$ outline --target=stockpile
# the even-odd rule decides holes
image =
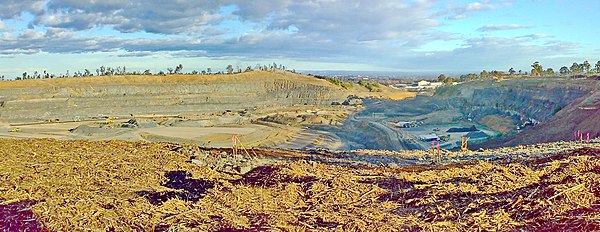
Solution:
[[[315,156],[327,156],[332,154],[306,154],[252,150],[254,158],[282,156],[277,160],[245,172],[231,172],[189,160],[202,158],[197,154],[207,153],[207,157],[215,157],[231,150],[182,149],[178,144],[112,141],[104,142],[40,140],[0,140],[0,156],[4,159],[0,166],[0,214],[13,220],[0,219],[0,230],[7,228],[49,230],[189,230],[310,230],[314,231],[337,230],[469,230],[600,230],[600,150],[595,146],[578,148],[536,158],[501,159],[495,162],[474,160],[463,163],[440,166],[404,166],[350,165],[346,163],[315,162]]]

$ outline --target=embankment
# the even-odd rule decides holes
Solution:
[[[330,105],[333,101],[344,101],[349,95],[338,87],[323,80],[290,73],[249,72],[232,75],[202,75],[134,76],[94,77],[60,79],[30,80],[5,82],[0,82],[0,120],[13,121],[29,121],[53,119],[70,119],[75,116],[86,117],[96,116],[100,114],[109,115],[148,114],[177,114],[183,112],[209,112],[231,110],[238,110],[257,107],[303,105]]]

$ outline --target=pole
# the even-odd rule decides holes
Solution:
[[[237,150],[236,146],[237,144],[237,140],[235,135],[232,135],[232,145],[233,155],[236,156],[237,156]]]
[[[587,143],[590,143],[590,134],[588,131],[587,136]]]

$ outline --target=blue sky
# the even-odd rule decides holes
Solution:
[[[420,73],[455,73],[478,72],[482,70],[506,70],[511,67],[529,72],[531,62],[538,61],[545,67],[558,68],[586,60],[593,64],[600,60],[600,45],[596,42],[600,29],[595,25],[600,1],[533,0],[529,1],[494,0],[418,0],[402,1],[364,0],[180,0],[175,3],[158,0],[0,0],[0,75],[12,77],[28,72],[47,70],[52,73],[61,73],[95,69],[100,66],[127,66],[129,70],[151,69],[154,73],[183,63],[186,71],[207,69],[220,70],[230,64],[243,67],[276,62],[298,70],[386,71]]]

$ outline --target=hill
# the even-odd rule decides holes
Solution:
[[[53,119],[70,119],[75,116],[86,117],[96,116],[100,114],[109,115],[152,114],[178,114],[182,112],[218,112],[228,110],[234,111],[259,107],[305,105],[330,105],[334,102],[343,102],[350,95],[359,95],[365,97],[392,97],[397,99],[401,95],[408,97],[412,95],[404,92],[395,91],[385,87],[383,92],[372,93],[367,90],[358,88],[349,91],[324,80],[302,75],[285,72],[278,73],[259,71],[253,71],[230,75],[179,75],[157,76],[112,76],[12,81],[0,82],[0,120],[15,121],[33,121]]]

